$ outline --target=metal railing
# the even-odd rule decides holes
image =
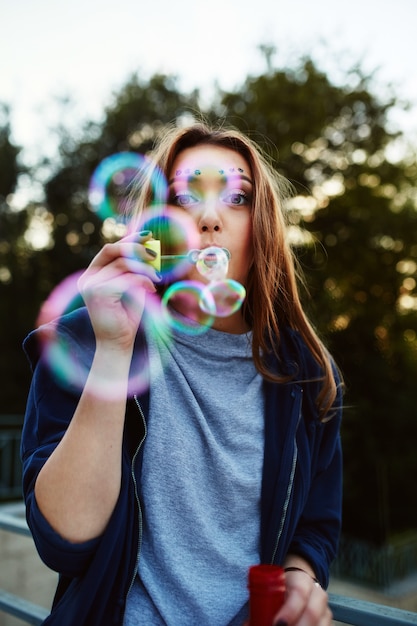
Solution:
[[[22,471],[22,466],[20,456],[20,446],[21,430],[23,422],[23,416],[19,415],[0,415],[0,501],[7,501],[21,497]]]
[[[396,626],[417,625],[417,613],[382,605],[345,596],[333,594],[329,594],[329,603],[335,621],[353,626]]]
[[[348,578],[381,590],[390,589],[399,580],[415,576],[417,569],[417,531],[412,536],[410,532],[402,542],[399,538],[394,542],[378,546],[374,546],[368,543],[342,535],[340,542],[337,559],[332,566],[332,574],[337,578]]]
[[[37,626],[41,625],[50,612],[46,609],[12,594],[0,589],[0,611],[4,612],[28,624],[31,624]]]
[[[329,594],[329,602],[335,621],[352,626],[402,626],[417,625],[417,613],[395,608],[336,594]],[[39,626],[48,615],[49,611],[20,597],[0,589],[0,611],[10,614],[28,624]],[[28,536],[30,532],[25,521],[24,505],[20,502],[0,506],[0,529]]]
[[[41,624],[50,612],[46,609],[7,591],[0,589],[0,611],[16,617],[25,623],[37,626]],[[25,517],[25,512],[23,503],[19,502],[17,503],[0,505],[0,530],[3,530],[26,536],[31,536]]]

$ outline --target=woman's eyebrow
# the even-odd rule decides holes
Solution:
[[[168,180],[168,185],[171,185],[176,182],[181,181],[192,182],[197,179],[197,176],[193,175],[183,175],[181,176],[176,176]]]
[[[242,180],[247,182],[252,185],[253,185],[253,181],[250,178],[243,174],[235,174],[231,175],[228,175],[224,177],[227,181],[232,180]]]

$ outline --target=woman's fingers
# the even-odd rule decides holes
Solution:
[[[124,256],[110,254],[106,254],[94,260],[80,278],[78,284],[81,293],[99,284],[115,279],[119,276],[129,276],[131,281],[134,283],[137,277],[146,278],[151,284],[160,282],[161,279],[153,267],[134,256],[130,254],[125,250],[126,255]]]
[[[306,574],[302,572],[292,572],[286,574],[287,594],[285,602],[275,619],[275,624],[284,623],[293,626],[331,626],[332,620],[332,615],[328,605],[328,596],[326,592]]]
[[[155,259],[155,254],[152,249],[146,248],[143,244],[135,241],[123,240],[110,244],[105,244],[98,254],[94,257],[86,271],[104,267],[118,260],[125,260],[128,268],[132,271],[136,271],[147,274],[158,282],[158,276],[155,271],[148,273],[148,269],[152,267],[148,263]],[[144,267],[137,265],[141,263]]]
[[[137,242],[138,236],[131,236],[113,244],[106,244],[95,257],[78,281],[78,287],[88,309],[97,340],[116,341],[125,345],[130,344],[133,340],[144,309],[146,293],[152,293],[156,291],[154,283],[160,282],[161,278],[149,262],[153,257],[144,246],[143,242],[147,241],[151,234],[143,233],[139,235],[140,244]]]

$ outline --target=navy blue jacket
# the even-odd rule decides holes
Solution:
[[[148,411],[149,393],[127,398],[123,449],[122,480],[120,495],[112,516],[102,536],[81,544],[73,544],[60,537],[50,526],[38,508],[34,494],[34,486],[38,473],[63,436],[74,413],[81,392],[83,376],[91,363],[96,343],[86,308],[82,308],[60,319],[59,323],[33,332],[25,339],[24,348],[32,365],[33,373],[22,436],[23,483],[28,523],[41,558],[50,568],[60,573],[59,581],[51,613],[44,623],[51,626],[122,626],[125,601],[136,572],[141,536],[140,484],[142,448],[146,443],[146,416]],[[296,373],[292,381],[280,384],[265,382],[265,446],[261,506],[261,562],[281,564],[287,553],[299,554],[310,562],[322,586],[327,588],[330,563],[336,554],[341,524],[342,478],[342,461],[340,440],[341,394],[336,400],[334,417],[326,423],[320,422],[315,402],[319,388],[319,368],[296,331],[283,329],[279,359],[273,364],[277,370]],[[55,337],[56,332],[66,352],[72,355],[72,362],[80,365],[79,381],[68,382],[68,376],[61,377],[57,369],[49,367],[42,345]],[[145,344],[142,333],[138,331],[136,352],[143,360]],[[132,368],[142,366],[132,360]]]

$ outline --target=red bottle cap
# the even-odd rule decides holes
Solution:
[[[249,622],[250,626],[272,626],[274,617],[281,607],[284,601],[285,595],[285,572],[280,566],[270,565],[257,565],[249,568],[248,581],[248,587],[250,595],[249,605],[250,611],[250,618]]]

